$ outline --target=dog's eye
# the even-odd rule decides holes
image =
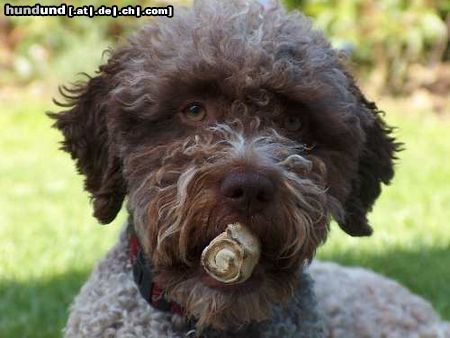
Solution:
[[[198,103],[191,103],[183,109],[182,114],[188,119],[196,122],[200,121],[204,119],[206,115],[206,110],[202,104]]]
[[[295,116],[287,116],[284,121],[284,127],[289,131],[298,131],[302,126],[302,124],[300,118]]]

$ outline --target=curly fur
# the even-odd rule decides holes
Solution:
[[[316,262],[308,269],[315,283],[315,291],[320,308],[324,314],[324,320],[328,337],[358,338],[363,337],[422,338],[426,337],[443,338],[450,336],[450,322],[442,321],[429,303],[400,285],[396,282],[366,269],[353,267],[343,267],[334,263]]]
[[[122,234],[117,244],[98,265],[76,299],[71,309],[71,313],[65,331],[66,337],[178,337],[193,337],[194,332],[179,316],[152,309],[140,295],[132,278],[131,266],[127,252],[126,234]],[[313,338],[322,336],[324,328],[317,309],[315,298],[312,292],[311,281],[304,273],[299,273],[296,281],[299,285],[287,308],[276,307],[273,314],[272,321],[248,327],[240,331],[224,332],[211,329],[201,331],[204,337],[286,337]]]
[[[179,9],[174,17],[150,21],[142,30],[111,52],[108,62],[100,67],[97,75],[71,88],[61,89],[67,110],[51,115],[64,135],[63,147],[76,161],[78,169],[86,178],[85,187],[93,199],[94,215],[101,223],[110,223],[119,211],[125,198],[132,223],[159,282],[164,286],[170,299],[185,307],[188,317],[195,318],[199,329],[233,329],[270,319],[278,304],[289,304],[298,288],[298,270],[313,258],[316,249],[326,238],[329,221],[333,217],[346,232],[355,236],[369,235],[372,231],[366,218],[381,190],[381,183],[389,183],[393,176],[393,161],[399,148],[376,106],[365,98],[345,68],[339,55],[319,32],[312,29],[310,21],[298,12],[288,13],[278,5],[264,9],[256,2],[233,0],[229,1],[196,1],[192,9]],[[200,255],[205,246],[229,224],[237,221],[245,224],[260,239],[263,249],[260,262],[246,290],[217,290],[204,283],[205,275],[200,263]],[[268,180],[273,187],[270,203],[260,210],[236,210],[223,195],[220,184],[228,177],[242,171],[256,173]],[[182,112],[192,102],[199,103],[208,114],[200,121],[189,120]]]

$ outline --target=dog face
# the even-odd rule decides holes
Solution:
[[[367,101],[341,63],[337,54],[319,32],[312,30],[309,21],[298,13],[287,14],[281,7],[263,9],[257,4],[244,4],[238,1],[222,2],[197,2],[191,10],[178,11],[174,18],[152,21],[140,32],[112,53],[108,62],[100,67],[99,74],[86,83],[65,92],[69,109],[52,116],[65,137],[63,147],[76,161],[80,172],[86,176],[85,187],[93,197],[94,215],[102,224],[112,221],[120,209],[124,198],[128,197],[128,208],[140,240],[160,283],[166,287],[168,294],[198,320],[199,326],[229,327],[270,317],[270,306],[287,300],[296,286],[296,271],[306,261],[311,260],[318,245],[325,240],[331,216],[349,235],[362,236],[372,233],[365,216],[380,193],[381,183],[388,183],[393,175],[393,159],[397,146],[374,103]],[[213,280],[205,274],[200,263],[201,252],[229,223],[243,223],[259,238],[262,247],[261,258],[251,278],[242,285],[226,286]]]

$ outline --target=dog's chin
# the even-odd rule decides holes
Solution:
[[[204,250],[219,233],[211,233],[200,240],[195,246],[190,248],[189,265],[181,261],[177,263],[164,266],[157,266],[157,282],[166,289],[167,295],[170,301],[174,301],[182,307],[186,316],[195,321],[199,330],[209,327],[220,330],[234,331],[250,323],[263,321],[271,318],[273,308],[287,303],[298,285],[298,270],[292,267],[288,268],[282,268],[282,262],[273,261],[266,255],[260,259],[254,268],[249,278],[242,282],[236,283],[224,283],[211,276],[201,264],[201,255]],[[229,224],[236,223],[236,217],[229,216],[222,219],[222,224]]]
[[[273,306],[285,304],[297,286],[297,276],[293,274],[287,275],[282,273],[271,275],[266,274],[261,267],[257,267],[253,275],[247,281],[237,284],[227,284],[219,282],[205,272],[197,273],[189,278],[172,285],[167,290],[169,298],[182,306],[187,316],[195,320],[199,329],[210,327],[221,330],[235,330],[252,322],[260,322],[271,318]]]

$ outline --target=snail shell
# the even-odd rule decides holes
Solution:
[[[228,225],[226,230],[211,241],[209,245],[202,251],[201,262],[206,272],[212,277],[218,281],[228,284],[235,284],[243,282],[250,277],[260,257],[260,242],[248,229],[239,223]]]

